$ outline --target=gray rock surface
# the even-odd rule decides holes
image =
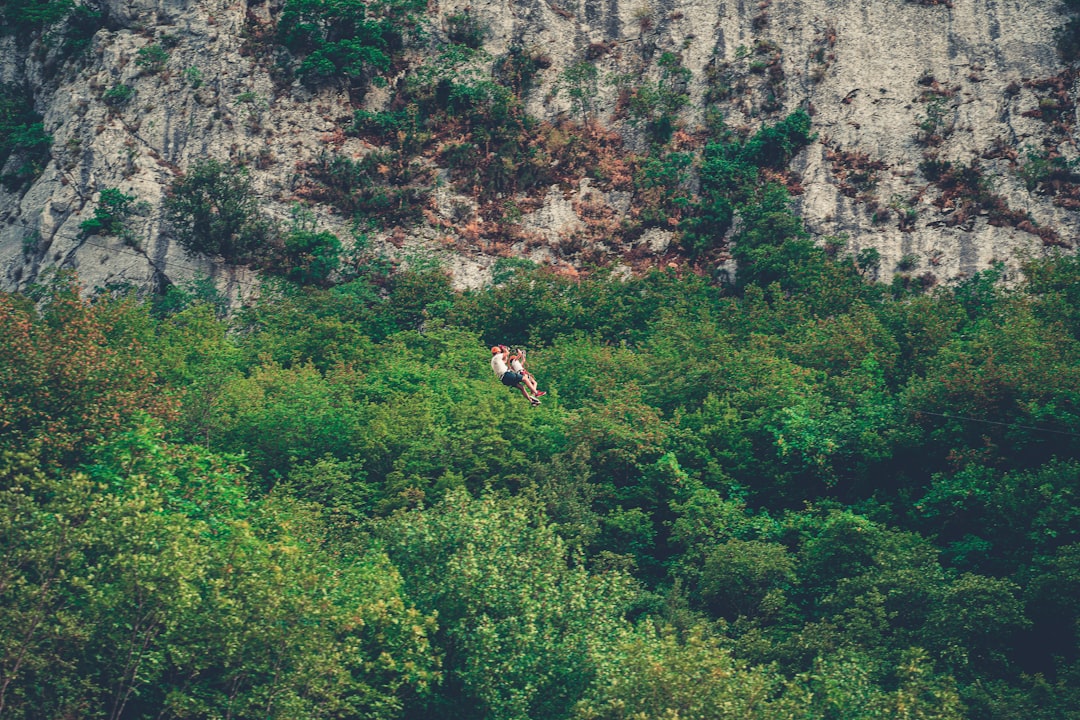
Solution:
[[[491,26],[485,49],[495,57],[513,45],[541,49],[552,61],[527,99],[530,113],[553,120],[572,111],[564,95],[553,92],[562,69],[583,59],[588,46],[606,45],[596,62],[602,77],[623,73],[659,78],[655,60],[664,51],[677,52],[692,73],[687,128],[702,122],[707,94],[719,67],[741,90],[719,104],[730,126],[755,128],[800,107],[811,112],[818,139],[793,163],[803,189],[795,204],[816,237],[852,252],[873,247],[881,254],[880,276],[887,280],[897,269],[946,281],[964,277],[999,259],[1014,273],[1022,259],[1051,251],[1038,236],[1011,225],[994,226],[984,212],[954,225],[940,191],[918,169],[929,149],[938,159],[967,164],[976,160],[993,193],[1071,246],[1077,235],[1080,216],[1027,189],[1007,157],[985,157],[995,145],[1021,153],[1062,139],[1044,120],[1023,115],[1039,105],[1039,90],[1024,83],[1063,72],[1053,44],[1053,29],[1064,22],[1060,6],[1041,0],[955,0],[951,7],[894,0],[713,1],[699,0],[461,0],[437,4],[434,33],[443,18],[467,7]],[[86,56],[50,68],[50,53],[38,39],[24,49],[10,36],[0,40],[0,81],[30,83],[53,143],[51,160],[37,181],[22,194],[0,190],[0,287],[23,288],[51,267],[74,267],[88,288],[126,282],[145,290],[207,274],[237,299],[257,288],[252,271],[184,254],[161,217],[160,202],[169,182],[194,160],[205,157],[247,161],[266,212],[287,219],[296,169],[331,144],[356,157],[371,149],[365,142],[334,135],[353,113],[347,92],[332,89],[313,94],[297,83],[283,93],[275,88],[267,59],[245,51],[243,34],[273,21],[274,3],[172,0],[105,0],[111,29],[99,30]],[[515,250],[543,262],[556,260],[558,244],[582,226],[576,210],[584,199],[624,212],[628,201],[620,193],[602,194],[584,184],[577,188],[551,186],[522,219],[522,227],[543,242],[517,244]],[[486,283],[497,252],[436,224],[405,229],[405,241],[380,234],[375,243],[397,258],[421,251],[443,258],[461,288]],[[82,237],[78,225],[92,215],[99,192],[112,186],[139,198],[145,209],[131,221],[132,238]],[[616,115],[616,87],[601,81],[594,100],[598,121],[623,133],[630,150],[643,148],[641,132]],[[843,187],[836,159],[856,156],[880,163],[875,181],[855,192]],[[173,45],[164,71],[150,74],[133,62],[139,49],[164,38]],[[919,142],[920,126],[928,117],[927,88],[937,88],[940,143]],[[442,189],[435,193],[435,218],[470,212],[468,199]],[[778,55],[782,76],[770,86],[780,105],[767,108],[767,76],[750,67],[758,59]],[[638,243],[666,263],[674,233],[652,230]],[[109,108],[102,94],[121,83],[135,88],[134,99],[123,108]],[[319,225],[348,238],[348,222],[325,208],[316,208]],[[375,90],[364,98],[375,109],[387,95]],[[1071,135],[1061,147],[1066,156],[1075,156]],[[882,221],[879,208],[891,206],[889,219]]]

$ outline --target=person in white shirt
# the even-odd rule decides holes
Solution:
[[[493,346],[491,350],[492,354],[491,367],[497,378],[506,386],[520,390],[523,395],[534,406],[540,405],[540,401],[530,393],[524,382],[523,375],[512,370],[508,367],[509,357],[509,350],[502,346]]]

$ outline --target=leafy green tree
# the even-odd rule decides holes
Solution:
[[[316,231],[314,217],[310,212],[305,212],[297,208],[294,212],[291,226],[285,235],[281,270],[288,279],[303,285],[325,285],[329,283],[331,275],[339,269],[341,264],[342,244],[337,236],[327,231]]]
[[[714,547],[706,556],[702,576],[702,597],[718,610],[718,615],[731,618],[768,613],[772,606],[783,601],[785,593],[795,581],[794,560],[783,544],[733,539]]]
[[[2,175],[0,180],[9,191],[25,187],[39,175],[48,161],[53,137],[45,132],[41,116],[34,111],[33,98],[27,89],[14,84],[2,84],[0,88],[0,170],[10,163],[18,164],[13,170]],[[10,12],[29,12],[36,4],[29,3],[24,7],[13,8],[10,4],[3,9],[6,18]],[[44,3],[48,7],[56,7],[65,3]]]
[[[868,720],[892,718],[951,720],[968,717],[955,684],[950,677],[938,675],[926,654],[917,648],[905,653],[886,682],[882,682],[880,664],[867,655],[845,651],[818,658],[809,672],[799,674],[789,685],[782,704],[793,716],[826,720]]]
[[[101,448],[84,473],[53,477],[41,471],[29,456],[5,455],[0,480],[4,500],[0,528],[7,550],[0,564],[0,624],[0,704],[8,717],[54,716],[95,708],[113,718],[159,716],[307,717],[364,716],[390,718],[438,679],[437,666],[426,640],[433,622],[405,605],[400,595],[400,578],[382,555],[354,547],[332,555],[319,547],[322,527],[302,505],[274,498],[254,505],[245,498],[244,480],[230,461],[197,448],[169,446],[157,439],[160,427],[134,431]]]
[[[141,312],[131,297],[92,304],[81,298],[74,277],[64,275],[42,290],[39,309],[25,297],[0,293],[0,447],[16,449],[37,441],[41,454],[50,462],[69,462],[81,455],[86,448],[128,425],[137,416],[145,412],[160,418],[172,418],[175,408],[172,399],[156,387],[156,377],[143,358],[145,343],[139,337],[126,334],[124,327]]]
[[[382,80],[378,73],[389,71],[394,54],[402,49],[405,36],[417,22],[416,15],[425,9],[425,3],[420,0],[379,0],[372,2],[357,0],[287,0],[278,19],[278,32],[281,42],[289,49],[303,56],[298,69],[300,76],[311,83],[337,77],[363,83]]]
[[[997,310],[987,310],[991,317],[976,320],[939,350],[923,378],[915,378],[904,392],[903,401],[911,413],[926,412],[920,418],[928,433],[927,446],[940,456],[975,448],[1011,463],[1036,465],[1057,454],[1071,454],[1076,442],[1067,430],[1076,426],[1078,390],[1077,356],[1080,346],[1070,337],[1061,335],[1053,326],[1040,321],[1026,298],[1001,300]]]
[[[1080,339],[1080,313],[1076,310],[1080,301],[1079,292],[1080,264],[1075,257],[1063,255],[1051,258],[1030,261],[1024,268],[1026,282],[1022,289],[1033,298],[1033,311],[1046,322],[1059,324],[1074,338]]]
[[[66,18],[76,6],[76,0],[5,0],[0,5],[0,16],[7,22],[3,23],[7,29],[25,32],[40,30],[51,26]]]
[[[1061,547],[1080,540],[1080,514],[1073,507],[1072,498],[1079,469],[1074,461],[1053,460],[1035,468],[1008,472],[974,463],[946,472],[935,474],[924,495],[915,504],[916,511],[925,522],[940,530],[939,542],[955,565],[962,569],[1001,575],[1016,575],[1033,559],[1051,556]]]
[[[573,110],[580,115],[581,122],[587,125],[594,110],[594,104],[598,89],[598,70],[594,64],[587,62],[580,62],[566,67],[561,75],[559,88],[566,92]]]
[[[920,638],[921,644],[942,657],[950,671],[958,677],[969,681],[975,677],[998,675],[1009,668],[1008,656],[1018,638],[1018,632],[1030,626],[1030,621],[1025,616],[1020,587],[1010,580],[965,573],[945,585],[932,605]]]
[[[570,552],[535,504],[525,499],[502,499],[490,493],[474,500],[462,490],[453,490],[442,502],[428,509],[402,511],[377,525],[376,532],[405,581],[405,590],[423,612],[436,612],[441,626],[434,641],[445,653],[446,688],[442,702],[448,705],[430,707],[431,713],[480,713],[490,718],[567,717],[599,671],[598,657],[602,647],[624,627],[621,615],[632,595],[627,578],[617,573],[590,574]]]
[[[293,464],[314,462],[328,453],[345,459],[350,456],[359,419],[356,408],[350,406],[330,381],[311,365],[299,364],[289,368],[270,362],[251,368],[248,377],[234,377],[222,389],[214,416],[215,422],[208,430],[217,447],[234,452],[246,451],[256,473],[270,486],[279,478],[287,476]]]
[[[230,262],[241,263],[250,262],[260,255],[270,235],[270,224],[262,215],[258,205],[258,200],[246,168],[229,165],[213,159],[202,159],[195,162],[186,173],[171,183],[164,204],[166,215],[182,247],[190,254],[203,254],[221,257]]]
[[[732,656],[719,640],[700,627],[695,627],[681,639],[673,629],[646,622],[631,633],[624,633],[612,639],[601,676],[594,689],[577,705],[575,717],[585,720],[631,720],[639,718],[770,718],[779,717],[774,699],[781,685],[779,677],[765,668],[754,668]]]
[[[718,245],[732,225],[736,210],[740,210],[744,227],[741,237],[735,240],[736,258],[740,263],[740,283],[745,283],[743,276],[755,260],[753,250],[764,245],[778,245],[789,238],[797,240],[808,238],[799,219],[786,210],[786,192],[769,182],[757,192],[759,169],[766,168],[775,170],[784,169],[798,151],[815,138],[810,132],[810,117],[800,109],[773,126],[765,126],[743,144],[726,138],[706,145],[701,168],[699,201],[693,206],[694,212],[683,221],[684,243],[691,252],[700,253]],[[806,255],[809,247],[793,246],[790,250]],[[755,275],[753,280],[765,285],[771,282]]]
[[[94,217],[80,223],[79,228],[84,235],[101,235],[126,236],[127,232],[124,223],[132,211],[131,204],[137,198],[124,193],[117,188],[106,188],[101,190],[98,204],[94,210]]]
[[[741,157],[752,164],[777,170],[786,167],[798,152],[817,137],[811,130],[811,119],[805,111],[797,110],[774,125],[764,127],[744,144],[740,152]]]
[[[732,255],[739,263],[739,284],[755,283],[764,286],[777,281],[790,282],[803,268],[817,260],[817,266],[823,262],[824,254],[810,240],[800,218],[789,209],[789,197],[785,188],[775,183],[768,183],[739,209],[744,228],[733,239]]]
[[[453,293],[450,274],[439,266],[427,268],[420,266],[414,269],[408,268],[394,274],[389,283],[389,294],[386,310],[393,319],[396,327],[402,330],[418,330],[423,328],[428,321],[438,318],[448,312],[453,302]]]
[[[154,325],[152,338],[147,341],[151,365],[164,386],[172,389],[181,399],[178,416],[170,427],[172,437],[209,446],[212,428],[218,425],[216,417],[227,386],[241,374],[242,361],[240,347],[227,335],[228,325],[218,318],[216,309],[208,303],[196,303],[180,311],[158,320]]]
[[[1080,543],[1073,542],[1061,546],[1051,553],[1036,555],[1031,566],[1022,570],[1023,574],[1031,577],[1025,591],[1027,606],[1027,615],[1033,622],[1032,635],[1024,641],[1046,649],[1055,657],[1074,663],[1080,655],[1080,635],[1073,619],[1080,615],[1077,590],[1080,585]],[[1059,675],[1067,676],[1069,671],[1062,671]]]
[[[382,340],[397,330],[385,307],[385,298],[381,293],[382,277],[361,277],[328,289],[271,285],[266,288],[259,302],[239,312],[239,323],[248,331],[237,340],[247,363],[256,363],[263,357],[284,365],[309,362],[324,372],[341,363],[361,366],[374,355],[372,340]]]

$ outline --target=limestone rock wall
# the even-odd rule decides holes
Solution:
[[[811,113],[818,140],[796,158],[797,208],[816,237],[850,253],[873,247],[881,253],[880,274],[928,273],[942,282],[962,278],[1000,259],[1013,271],[1022,259],[1074,244],[1080,215],[1041,188],[1029,189],[1017,172],[1029,149],[1074,157],[1075,87],[1054,49],[1054,28],[1065,22],[1060,5],[1042,0],[960,0],[939,4],[893,0],[803,0],[799,2],[730,0],[460,0],[430,4],[432,34],[440,36],[447,16],[467,9],[490,27],[484,49],[497,57],[514,45],[538,49],[552,59],[528,97],[529,112],[553,120],[571,113],[565,95],[553,92],[563,68],[592,56],[602,78],[621,73],[657,78],[656,58],[664,51],[676,52],[692,74],[684,123],[691,130],[710,106],[722,109],[730,126],[753,129],[801,107]],[[208,156],[248,163],[266,211],[280,219],[288,215],[296,168],[330,145],[360,156],[371,146],[338,133],[354,111],[347,91],[275,86],[267,45],[251,40],[270,29],[281,1],[106,0],[108,27],[98,32],[85,56],[59,63],[45,42],[6,37],[0,40],[0,81],[30,83],[53,143],[48,167],[26,192],[0,191],[0,286],[22,288],[51,267],[75,267],[88,287],[127,282],[149,290],[207,273],[236,298],[255,288],[253,271],[185,254],[174,242],[158,208],[167,184],[195,159]],[[460,286],[476,286],[488,280],[494,255],[482,243],[446,242],[446,228],[422,224],[377,237],[391,254],[434,253],[443,256]],[[547,188],[521,224],[553,245],[579,226],[582,198],[620,213],[628,199],[584,186]],[[129,239],[80,235],[78,224],[92,216],[98,192],[115,186],[143,202]],[[973,206],[919,169],[928,158],[976,167],[984,198]],[[624,135],[627,151],[643,149],[641,133],[616,111],[617,90],[601,81],[594,100],[598,120]],[[133,62],[141,46],[168,43],[170,57],[163,72],[148,73]],[[658,262],[671,260],[673,232],[652,229],[640,240]],[[118,84],[133,86],[136,95],[124,108],[109,107],[103,95]],[[440,188],[433,194],[437,217],[470,200]],[[320,225],[348,237],[348,222],[328,210],[317,208]],[[365,95],[366,106],[376,109],[388,96],[378,89]],[[539,261],[555,257],[543,246],[527,249]],[[1055,116],[1038,112],[1054,91]]]

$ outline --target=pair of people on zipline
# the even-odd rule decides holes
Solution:
[[[492,358],[491,363],[492,369],[498,379],[505,385],[511,388],[520,390],[523,395],[534,407],[540,404],[539,397],[546,395],[545,391],[538,391],[536,382],[532,375],[524,367],[525,352],[523,349],[512,355],[508,347],[503,345],[491,347]]]

